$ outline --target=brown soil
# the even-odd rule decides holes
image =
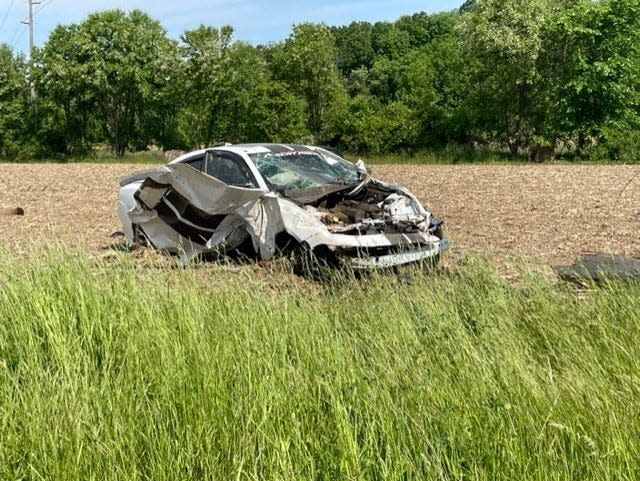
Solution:
[[[437,216],[445,220],[445,232],[452,239],[454,256],[470,253],[488,254],[500,263],[516,256],[523,256],[529,260],[556,263],[571,262],[582,253],[595,251],[640,256],[640,176],[636,177],[621,195],[622,187],[640,171],[640,166],[566,165],[473,165],[451,166],[380,165],[373,168],[375,177],[405,185],[431,206]],[[59,241],[96,251],[115,241],[108,236],[121,228],[116,212],[118,180],[129,173],[146,169],[144,165],[118,164],[2,164],[0,168],[0,208],[23,207],[25,216],[0,216],[0,243],[19,249]]]

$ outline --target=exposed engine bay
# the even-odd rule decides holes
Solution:
[[[318,200],[305,204],[304,208],[325,225],[330,232],[351,235],[359,235],[412,233],[421,231],[433,233],[441,223],[435,219],[431,222],[432,216],[416,207],[417,201],[411,196],[382,185],[374,181],[370,181],[360,188],[345,192],[344,190],[333,192],[323,196]]]

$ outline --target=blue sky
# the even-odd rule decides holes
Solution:
[[[423,11],[430,13],[458,8],[464,0],[350,0],[346,1],[332,0],[319,1],[295,0],[172,0],[42,0],[40,5],[34,6],[35,45],[41,46],[46,40],[51,30],[58,24],[79,23],[91,12],[117,8],[125,10],[141,9],[160,21],[166,29],[170,37],[177,39],[182,32],[202,24],[220,26],[228,24],[234,26],[235,38],[256,44],[282,40],[288,36],[293,24],[305,21],[324,22],[330,25],[343,25],[355,20],[377,21],[382,20],[394,20],[403,15]],[[27,18],[27,0],[0,0],[0,43],[7,43],[17,51],[26,51],[28,44],[28,27],[19,23]]]

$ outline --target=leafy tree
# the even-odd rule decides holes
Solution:
[[[57,26],[50,35],[42,50],[36,52],[34,73],[39,99],[38,112],[44,138],[50,139],[46,146],[62,153],[84,151],[95,137],[90,133],[95,119],[96,101],[95,94],[91,89],[90,78],[84,64],[84,58],[80,57],[76,42],[79,34],[79,25]]]
[[[397,98],[398,91],[400,88],[400,79],[401,73],[404,68],[404,58],[392,60],[384,56],[378,56],[368,74],[369,91],[381,101],[387,103],[392,101]]]
[[[283,84],[271,80],[263,49],[241,42],[232,42],[232,27],[223,27],[219,30],[212,27],[202,26],[195,30],[186,32],[182,37],[183,44],[181,48],[185,61],[178,89],[185,106],[181,114],[182,136],[190,146],[202,146],[221,141],[239,142],[248,141],[265,141],[303,138],[306,134],[304,101],[294,95]]]
[[[547,81],[554,107],[549,113],[550,127],[558,136],[577,138],[580,146],[584,145],[586,138],[621,137],[638,130],[638,122],[640,87],[640,4],[634,0],[611,0],[602,2],[591,0],[576,0],[568,3],[549,30],[549,37],[545,49],[547,63],[555,66]]]
[[[591,152],[615,158],[637,157],[640,125],[640,2],[633,0],[468,0],[457,12],[405,15],[395,22],[354,22],[341,28],[309,23],[294,26],[290,36],[282,42],[256,47],[233,40],[233,28],[204,26],[184,32],[179,43],[169,40],[159,23],[142,12],[105,11],[93,14],[81,23],[56,27],[30,66],[6,47],[0,47],[0,157],[48,152],[82,153],[98,142],[107,142],[119,156],[127,149],[141,149],[150,144],[188,148],[223,141],[274,141],[335,142],[352,151],[379,153],[467,142],[504,143],[514,155],[533,143],[575,139],[579,145],[598,144]],[[35,117],[28,112],[28,79],[34,79],[38,93],[38,106]]]
[[[412,15],[406,15],[397,20],[395,24],[396,27],[407,34],[410,48],[420,47],[430,43],[437,39],[454,34],[456,14],[447,12],[430,15],[424,12],[420,12]]]
[[[2,44],[0,48],[0,157],[14,157],[19,153],[21,145],[24,140],[24,133],[26,129],[26,110],[27,82],[25,76],[24,61],[21,57],[15,58],[9,46]]]
[[[458,11],[461,13],[471,12],[476,10],[475,9],[477,8],[478,0],[465,0],[463,4],[459,7]]]
[[[72,141],[74,132],[79,128],[79,134],[84,135],[91,120],[95,120],[102,129],[102,133],[117,155],[123,155],[127,148],[143,148],[151,142],[162,140],[163,122],[173,111],[166,87],[174,74],[177,57],[174,43],[167,38],[164,30],[158,22],[139,10],[126,13],[119,10],[111,10],[93,14],[80,24],[57,28],[43,49],[40,85],[42,91],[63,108],[65,120],[65,135]]]
[[[433,40],[425,50],[429,52],[429,63],[433,73],[432,81],[436,99],[434,105],[434,120],[426,129],[423,125],[425,144],[436,146],[469,142],[471,128],[469,110],[466,104],[471,88],[471,69],[459,46],[459,39],[453,35],[447,35]]]
[[[175,71],[177,58],[175,44],[166,37],[166,32],[158,22],[139,10],[135,10],[127,14],[118,10],[113,10],[91,15],[79,28],[79,48],[86,74],[90,76],[91,89],[100,107],[98,117],[108,140],[117,154],[122,155],[128,146],[141,147],[154,140],[152,132],[158,130],[158,121],[171,112],[169,103],[163,95]]]
[[[335,39],[336,51],[336,56],[335,61],[338,68],[343,75],[347,76],[354,70],[362,68],[369,68],[372,64],[375,55],[372,44],[372,35],[373,25],[367,22],[353,22],[347,26],[332,27],[331,31]]]
[[[416,49],[403,57],[401,70],[399,68],[397,80],[399,87],[397,98],[405,105],[411,108],[419,122],[420,127],[416,135],[424,139],[432,129],[434,121],[440,114],[437,105],[439,99],[434,87],[435,81],[435,73],[429,51]]]
[[[341,145],[348,150],[353,152],[379,154],[392,151],[412,149],[416,142],[419,131],[419,124],[414,114],[409,107],[398,101],[383,104],[374,97],[359,95],[347,101],[346,110],[340,120],[339,128]]]
[[[221,75],[221,60],[228,50],[232,40],[233,29],[229,26],[225,26],[220,29],[202,25],[196,29],[185,32],[181,37],[180,51],[183,61],[174,88],[174,97],[181,99],[182,104],[180,128],[184,144],[190,147],[209,145],[221,134],[215,130],[216,108],[219,95],[216,83]]]
[[[458,48],[455,26],[457,14],[449,13],[430,16],[422,12],[414,15],[403,17],[394,24],[383,22],[376,24],[372,30],[379,52],[370,68],[362,67],[352,70],[347,79],[348,92],[355,97],[335,116],[339,118],[364,112],[369,116],[390,115],[387,109],[391,109],[394,122],[400,122],[399,115],[406,115],[402,125],[412,125],[416,130],[411,136],[405,135],[400,143],[405,149],[409,145],[408,138],[412,139],[412,148],[446,143],[450,135],[449,129],[454,128],[456,139],[464,137],[460,132],[465,128],[452,125],[459,119],[459,107],[467,89],[464,75],[459,75],[467,70]],[[345,143],[351,143],[361,150],[367,145],[373,145],[366,135],[360,136],[353,132],[343,132],[335,128],[335,135]],[[389,125],[388,119],[371,119],[370,124]],[[374,149],[389,148],[394,145],[394,141],[385,141]],[[355,124],[343,118],[339,123],[343,126]]]
[[[304,23],[294,26],[292,34],[285,42],[282,48],[274,51],[274,68],[277,78],[287,83],[292,91],[306,100],[308,111],[308,125],[309,129],[316,139],[320,138],[327,112],[332,103],[341,101],[346,95],[345,88],[338,70],[334,62],[335,52],[335,45],[333,36],[329,28],[323,24]]]
[[[370,76],[370,70],[365,67],[360,67],[360,68],[352,70],[346,80],[346,83],[348,91],[351,96],[362,95],[370,95],[370,87],[369,85],[371,81]]]
[[[265,60],[260,51],[247,43],[237,42],[230,46],[219,65],[218,75],[210,87],[216,97],[213,113],[217,132],[220,137],[231,142],[252,141],[268,141],[276,137],[280,138],[284,133],[299,134],[301,125],[299,120],[304,114],[304,105],[302,100],[287,92],[283,85],[270,79]],[[282,116],[270,125],[268,120],[275,120],[269,109],[276,109]],[[276,95],[280,98],[271,98]]]
[[[374,24],[372,31],[372,46],[377,57],[385,57],[388,59],[398,59],[408,52],[410,48],[410,35],[406,31],[399,28],[394,24],[389,22],[378,22]]]
[[[254,125],[254,132],[253,137],[247,137],[247,140],[277,142],[295,142],[306,143],[310,141],[310,134],[307,128],[306,103],[302,98],[292,93],[286,84],[274,80],[260,85],[255,97],[254,107],[251,114]]]
[[[544,26],[553,10],[550,0],[533,0],[525,2],[518,0],[486,0],[477,3],[475,10],[464,15],[463,30],[466,51],[473,70],[474,87],[470,104],[478,126],[489,138],[505,142],[513,156],[532,141],[534,135],[539,134],[540,112],[546,110],[544,93],[540,89],[541,85],[537,62],[542,53]]]

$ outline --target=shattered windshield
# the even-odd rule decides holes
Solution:
[[[353,165],[340,158],[324,157],[312,151],[275,152],[251,153],[249,155],[261,174],[270,185],[272,189],[280,193],[292,190],[316,188],[333,184],[340,185],[347,185],[359,182],[359,172]]]

